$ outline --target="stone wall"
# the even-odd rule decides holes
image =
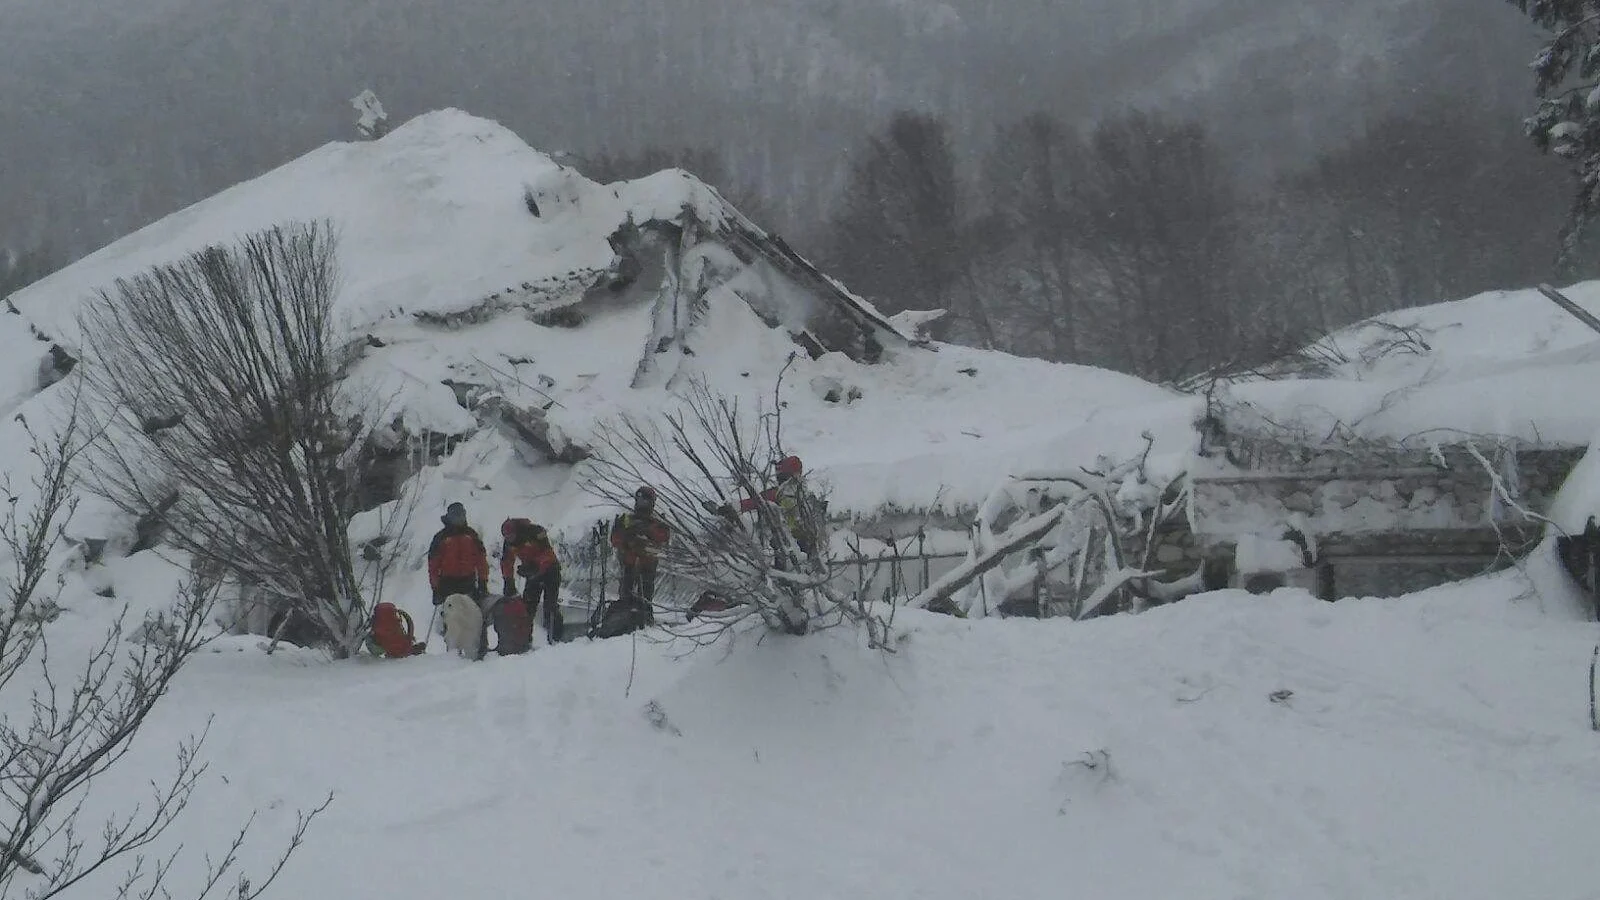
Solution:
[[[1320,597],[1394,596],[1478,575],[1505,565],[1538,542],[1543,524],[1516,511],[1496,498],[1491,473],[1463,445],[1425,449],[1396,449],[1389,452],[1297,449],[1291,457],[1260,452],[1251,461],[1266,468],[1229,467],[1194,477],[1191,516],[1197,554],[1215,563],[1230,561],[1236,545],[1247,535],[1278,537],[1291,526],[1311,534],[1319,553],[1316,568],[1277,579],[1229,574],[1230,585],[1268,589],[1276,583],[1309,582]],[[1481,450],[1519,505],[1542,514],[1585,449],[1577,447],[1506,447]]]
[[[1527,519],[1496,500],[1491,475],[1466,449],[1451,447],[1434,453],[1397,451],[1388,463],[1369,459],[1361,466],[1325,464],[1313,457],[1297,468],[1262,471],[1222,471],[1193,478],[1192,526],[1197,534],[1217,541],[1293,524],[1318,535],[1475,529],[1495,523],[1524,524]],[[1541,448],[1483,452],[1520,504],[1541,513],[1584,450],[1580,448]]]

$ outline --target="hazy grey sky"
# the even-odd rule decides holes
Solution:
[[[628,150],[647,143],[718,145],[737,179],[763,188],[794,225],[814,221],[840,187],[842,154],[892,108],[905,105],[942,111],[956,124],[963,152],[979,152],[995,123],[1044,107],[1074,122],[1128,102],[1178,106],[1212,122],[1237,158],[1254,165],[1299,157],[1352,131],[1367,116],[1423,93],[1449,89],[1488,109],[1513,109],[1528,90],[1522,63],[1533,45],[1520,14],[1499,0],[655,0],[154,0],[0,0],[0,245],[52,240],[77,254],[327,141],[354,136],[347,98],[370,85],[398,120],[440,106],[457,106],[504,122],[541,150]]]

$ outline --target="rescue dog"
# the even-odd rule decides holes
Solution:
[[[444,638],[447,651],[453,651],[469,659],[477,659],[481,656],[483,633],[483,613],[479,606],[470,596],[463,594],[450,594],[442,603],[442,617],[444,625]]]

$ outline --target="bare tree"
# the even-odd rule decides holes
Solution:
[[[1035,335],[1046,339],[1039,349],[1054,361],[1078,360],[1084,322],[1080,275],[1075,271],[1083,226],[1079,193],[1085,153],[1081,140],[1046,113],[1034,113],[1016,123],[1000,128],[985,163],[985,182],[993,210],[992,219],[975,229],[981,233],[993,230],[1006,256],[997,262],[1014,276],[1008,292],[1017,300],[1003,325],[1021,325],[1019,337]]]
[[[874,646],[889,647],[888,622],[875,616],[862,599],[843,595],[831,586],[832,571],[826,550],[827,532],[825,502],[807,486],[802,488],[799,505],[790,513],[771,500],[778,485],[773,465],[782,455],[780,407],[765,415],[747,416],[735,400],[715,393],[702,380],[692,383],[680,408],[663,413],[659,420],[625,417],[599,430],[584,489],[596,496],[625,508],[641,483],[657,490],[657,512],[673,531],[661,558],[662,573],[688,587],[692,596],[711,594],[733,604],[729,611],[700,618],[691,624],[670,626],[674,634],[709,643],[746,617],[759,616],[769,629],[799,635],[848,621],[864,625]],[[739,516],[738,507],[746,499],[752,500],[749,516]]]
[[[35,436],[31,453],[33,503],[24,505],[7,481],[8,512],[0,522],[0,542],[11,564],[0,578],[0,834],[0,898],[17,895],[39,900],[56,896],[92,878],[116,878],[110,895],[119,898],[171,897],[169,876],[180,851],[150,861],[142,855],[184,812],[206,768],[199,755],[206,735],[193,736],[177,748],[175,768],[169,779],[153,781],[147,803],[91,822],[84,805],[98,778],[124,759],[132,740],[185,663],[217,633],[209,622],[215,595],[194,581],[184,586],[174,604],[127,632],[127,605],[83,659],[67,663],[51,655],[46,626],[60,613],[59,598],[40,593],[76,504],[74,462],[86,446],[75,400],[64,427],[47,440]],[[193,896],[198,899],[217,894],[239,900],[261,897],[302,842],[312,820],[332,801],[300,816],[288,846],[258,884],[238,870],[238,856],[251,827],[246,823],[219,859],[210,860]]]
[[[997,327],[987,304],[973,284],[965,214],[947,122],[939,117],[902,111],[893,116],[882,133],[870,137],[852,167],[843,206],[832,224],[834,247],[829,255],[843,281],[889,310],[944,308],[965,323],[979,342],[992,348],[998,345]]]
[[[105,434],[91,455],[95,489],[126,512],[165,525],[173,545],[191,554],[199,566],[238,577],[315,623],[339,658],[357,651],[368,623],[348,532],[369,451],[371,410],[351,411],[339,388],[339,352],[333,341],[333,305],[337,284],[334,237],[325,224],[293,224],[250,235],[233,247],[213,246],[118,284],[89,304],[81,320],[87,357],[84,366]]]
[[[1085,247],[1114,323],[1111,338],[1123,348],[1122,366],[1147,377],[1168,380],[1205,368],[1208,354],[1234,344],[1228,309],[1239,221],[1236,191],[1207,132],[1201,125],[1135,111],[1100,122],[1090,139],[1088,168],[1082,194],[1086,218]]]

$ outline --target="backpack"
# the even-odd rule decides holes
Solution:
[[[712,612],[722,612],[726,611],[736,604],[725,597],[713,591],[708,590],[701,593],[696,601],[687,612],[686,621],[692,621],[695,617]]]
[[[653,614],[649,605],[637,600],[619,599],[605,607],[598,622],[593,626],[593,638],[607,638],[625,635],[646,627],[653,623]]]
[[[502,656],[524,653],[531,649],[532,642],[533,620],[526,600],[519,596],[507,596],[498,601],[493,608],[491,616],[498,640],[496,652]]]
[[[411,617],[393,603],[385,601],[379,603],[374,607],[371,620],[371,642],[384,656],[393,658],[410,656],[423,652],[424,646],[415,641],[414,626]]]

